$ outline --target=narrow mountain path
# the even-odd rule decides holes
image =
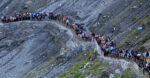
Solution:
[[[89,42],[93,43],[93,46],[95,46],[95,50],[97,51],[99,55],[98,58],[103,61],[107,62],[111,64],[120,64],[124,70],[128,68],[128,67],[132,67],[134,72],[140,76],[140,78],[146,78],[144,75],[139,72],[135,72],[138,71],[139,71],[139,67],[138,66],[135,62],[126,60],[124,59],[118,59],[109,57],[105,57],[103,53],[100,48],[100,47],[97,42],[96,40],[92,41]],[[61,24],[57,26],[60,26],[62,28],[67,29],[70,33],[73,32],[72,30],[64,25],[59,23],[55,21],[53,21],[54,23],[59,24]],[[76,35],[74,34],[69,34],[72,35]],[[79,40],[78,37],[77,39]]]

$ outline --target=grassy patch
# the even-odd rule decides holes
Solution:
[[[135,21],[136,20],[136,16],[135,16],[131,18],[131,21]]]
[[[51,58],[43,65],[38,69],[37,70],[38,74],[39,73],[43,71],[47,68],[52,64],[52,61],[53,63],[60,52],[59,51],[56,55]]]
[[[28,78],[33,78],[33,73],[31,71],[28,76]]]
[[[101,78],[109,78],[109,75],[105,72],[103,72],[101,76]]]
[[[54,44],[58,41],[59,37],[60,36],[54,36],[53,39],[53,43],[51,44]]]
[[[131,73],[131,68],[126,69],[123,73],[122,71],[121,75],[117,75],[113,78],[136,78],[136,76],[132,71]]]
[[[142,45],[139,49],[139,51],[146,51],[146,48]]]
[[[92,73],[94,75],[95,75],[99,72],[102,73],[103,68],[109,65],[107,64],[109,63],[103,63],[98,60],[97,58],[93,63],[93,65],[87,69],[87,74]]]
[[[86,51],[82,52],[84,53],[80,53],[82,54],[75,60],[80,61],[85,58],[86,58]]]
[[[74,76],[73,78],[85,78],[85,76],[80,72],[76,72],[75,71]]]
[[[150,15],[145,16],[142,20],[141,18],[140,23],[142,26],[145,26],[149,24],[150,22]]]
[[[146,35],[144,38],[143,36],[142,42],[143,44],[149,40],[150,40],[150,34]]]
[[[85,65],[85,63],[89,60],[92,55],[94,51],[94,49],[90,49],[88,54],[86,58],[71,68],[66,72],[64,72],[57,77],[60,78],[66,78],[68,74],[76,72]]]
[[[45,54],[44,52],[44,56],[47,57],[51,52],[49,49]]]
[[[38,74],[39,74],[49,67],[55,60],[58,55],[60,52],[57,52],[56,55],[51,58],[43,65],[38,68],[34,73],[30,72],[26,72],[23,76],[27,75],[29,77],[27,78],[32,78]],[[48,53],[49,53],[49,52],[48,51]]]
[[[125,43],[127,46],[131,45],[131,42],[130,41],[126,41]]]

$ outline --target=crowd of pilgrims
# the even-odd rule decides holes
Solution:
[[[4,23],[19,21],[28,20],[44,21],[45,20],[56,20],[62,23],[67,24],[65,25],[73,29],[74,29],[75,32],[78,37],[84,40],[91,40],[96,39],[98,43],[101,47],[102,51],[104,52],[104,56],[107,56],[117,58],[122,58],[136,62],[142,69],[144,71],[150,72],[150,59],[149,61],[147,60],[149,57],[149,52],[143,53],[139,53],[139,52],[127,49],[123,49],[115,48],[114,40],[109,37],[104,36],[103,34],[95,33],[90,32],[85,29],[84,24],[85,23],[75,23],[71,17],[67,16],[66,16],[63,14],[55,14],[51,12],[49,13],[45,13],[47,12],[42,13],[36,12],[38,13],[17,13],[11,16],[3,16],[1,17],[1,21]]]

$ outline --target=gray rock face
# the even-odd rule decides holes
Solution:
[[[1,46],[0,50],[1,50],[0,68],[1,78],[15,78],[19,77],[23,75],[23,73],[32,68],[34,68],[43,63],[48,59],[57,53],[61,47],[69,38],[68,34],[62,30],[61,30],[56,26],[54,27],[55,24],[54,23],[46,22],[30,22],[26,21],[28,22],[21,22],[15,23],[5,24],[5,26],[1,28],[1,34],[6,35],[1,40],[0,42]],[[51,50],[52,51],[50,55],[45,53],[49,50]],[[60,42],[60,39],[55,39],[56,36],[61,37],[62,40]],[[61,34],[60,31],[63,31]],[[50,45],[54,44],[53,45],[53,46]]]

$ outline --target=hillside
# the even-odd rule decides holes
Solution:
[[[98,45],[96,41],[84,41],[80,39],[76,36],[74,31],[66,26],[66,25],[54,20],[46,21],[33,21],[28,20],[24,21],[20,21],[7,23],[0,22],[0,78],[67,78],[65,77],[72,78],[132,78],[146,78],[147,76],[137,70],[134,64],[131,60],[117,59],[103,56],[103,52]],[[27,0],[0,0],[0,16],[8,16],[12,15],[16,13],[33,12],[53,12],[57,14],[63,14],[66,16],[70,16],[75,22],[84,23],[87,30],[97,33],[101,33],[112,38],[115,42],[117,48],[126,49],[137,50],[143,52],[150,51],[150,15],[150,0],[93,0],[95,1],[87,0]],[[143,27],[143,30],[138,30],[138,27]]]

